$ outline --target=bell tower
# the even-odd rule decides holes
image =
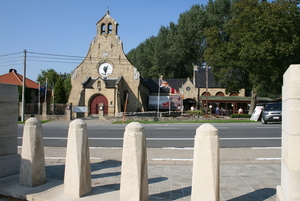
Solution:
[[[109,14],[109,12],[108,10],[105,16],[104,14],[104,17],[96,23],[97,27],[97,34],[103,36],[107,37],[108,36],[117,36],[118,24]]]

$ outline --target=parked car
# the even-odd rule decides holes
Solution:
[[[267,103],[262,111],[261,122],[263,124],[267,124],[269,122],[281,122],[282,120],[282,103],[280,102],[270,102],[272,103]]]

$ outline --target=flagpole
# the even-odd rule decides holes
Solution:
[[[159,105],[160,91],[160,79],[159,77],[158,90],[158,98],[157,102],[158,100],[157,109],[157,117],[159,117]]]
[[[40,88],[40,83],[39,81],[39,85],[38,98],[38,115],[40,115],[40,92],[41,86]]]
[[[45,101],[43,101],[47,103],[47,87],[48,83],[47,82],[47,78],[46,78],[45,91]]]

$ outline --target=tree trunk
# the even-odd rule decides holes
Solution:
[[[252,114],[254,110],[256,105],[257,91],[255,88],[252,88],[251,95],[251,100],[249,112],[248,114]]]

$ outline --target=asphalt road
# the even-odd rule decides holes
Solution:
[[[281,124],[277,123],[263,125],[259,123],[214,123],[213,125],[218,129],[220,141],[220,147],[223,148],[259,147],[281,147]],[[185,123],[181,124],[175,123],[177,124],[146,124],[144,125],[147,138],[147,147],[155,148],[170,147],[194,147],[194,137],[196,133],[196,129],[203,124],[187,124]],[[126,125],[116,124],[94,124],[88,125],[89,143],[89,147],[122,147],[123,140],[123,136]],[[46,124],[43,124],[44,146],[51,147],[65,147],[67,143],[68,128],[68,124]],[[18,125],[18,147],[22,144],[23,125]]]

